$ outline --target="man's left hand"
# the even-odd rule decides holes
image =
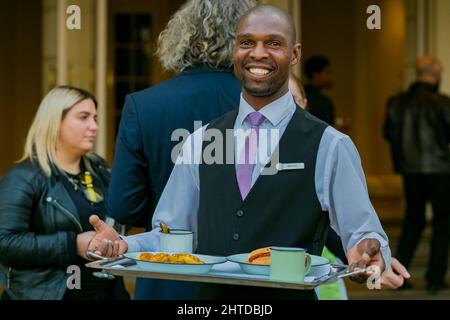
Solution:
[[[347,256],[349,262],[349,266],[350,271],[354,271],[358,269],[362,269],[370,267],[379,268],[381,274],[385,269],[385,263],[380,251],[380,242],[375,239],[364,239],[355,246],[348,251]],[[373,272],[367,272],[349,278],[359,283],[364,283]]]
[[[403,285],[405,279],[409,279],[411,276],[407,270],[396,258],[392,257],[391,266],[385,271],[381,277],[381,289],[397,289]]]

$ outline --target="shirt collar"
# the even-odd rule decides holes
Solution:
[[[295,110],[295,105],[292,94],[289,90],[287,93],[276,100],[265,106],[261,109],[259,111],[273,126],[277,126],[282,120],[285,116],[291,112],[294,107]],[[242,126],[244,121],[249,114],[256,111],[243,97],[242,93],[241,93],[239,109],[239,112],[236,120],[239,125]]]

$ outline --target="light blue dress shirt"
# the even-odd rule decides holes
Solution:
[[[349,137],[329,126],[325,130],[321,139],[316,160],[315,177],[316,194],[324,212],[328,211],[331,226],[342,239],[343,246],[346,252],[364,239],[371,238],[379,240],[381,245],[381,253],[385,261],[386,267],[390,265],[391,257],[387,236],[384,231],[369,198],[366,182],[359,155],[354,145]],[[159,251],[159,222],[165,223],[172,228],[192,230],[197,235],[197,213],[199,206],[199,166],[202,150],[202,143],[206,125],[189,136],[183,146],[170,177],[158,203],[152,221],[153,231],[131,236],[125,238],[130,252],[139,251]],[[278,129],[280,139],[297,108],[290,92],[283,96],[258,111],[267,117],[259,129]],[[235,122],[234,130],[240,129],[247,130],[250,126],[245,119],[249,113],[255,111],[241,95],[238,115]],[[252,180],[252,186],[260,174],[264,160],[256,162],[253,173]],[[235,159],[240,159],[240,150],[236,146]],[[270,145],[271,151],[275,149],[276,145]],[[194,249],[197,243],[196,237],[194,241]],[[273,192],[282,192],[281,188]]]

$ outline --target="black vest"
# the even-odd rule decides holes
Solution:
[[[225,256],[233,254],[249,252],[259,247],[272,246],[294,246],[307,248],[309,253],[321,255],[329,225],[328,212],[322,211],[316,192],[315,183],[315,171],[317,154],[322,135],[328,125],[298,107],[279,142],[279,163],[304,163],[305,169],[280,171],[274,175],[260,175],[243,202],[237,182],[235,164],[206,164],[202,162],[199,166],[200,194],[198,217],[198,253]],[[235,299],[315,299],[313,290],[308,291],[220,285],[197,285],[196,298]],[[219,129],[226,138],[226,129],[233,129],[238,111],[233,111],[210,123],[208,129]],[[203,150],[212,142],[203,141]]]
[[[318,148],[326,125],[298,107],[279,142],[279,163],[304,163],[304,169],[279,171],[274,175],[260,175],[244,201],[242,200],[237,182],[235,164],[199,164],[200,198],[198,216],[198,253],[225,256],[233,254],[249,252],[259,247],[272,246],[294,246],[307,248],[310,254],[321,255],[329,225],[328,212],[322,211],[316,192],[315,181],[315,171]],[[207,129],[219,129],[225,135],[225,130],[233,128],[238,111],[233,111],[214,121],[209,125]],[[211,142],[203,141],[203,149]]]

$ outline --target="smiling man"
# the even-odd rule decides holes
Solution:
[[[363,172],[357,151],[349,137],[339,132],[296,106],[288,87],[290,68],[300,61],[300,45],[295,42],[295,28],[291,17],[283,11],[273,6],[259,6],[248,11],[241,19],[237,29],[233,55],[235,76],[242,82],[242,92],[239,108],[213,121],[190,136],[183,147],[182,153],[189,153],[194,147],[194,163],[177,162],[158,204],[153,220],[154,231],[126,238],[129,251],[159,250],[158,228],[160,221],[174,228],[194,230],[196,237],[195,245],[197,253],[224,256],[252,251],[257,248],[274,245],[304,247],[312,254],[321,255],[329,223],[341,237],[350,263],[358,267],[377,266],[383,271],[391,262],[388,239],[370,202]],[[199,285],[197,298],[242,298],[247,299],[288,298],[315,299],[314,291],[303,291],[220,285]],[[225,138],[227,130],[248,132],[244,144],[234,143],[234,164],[206,163],[199,160],[211,141],[207,138],[209,130],[221,131]],[[270,162],[255,161],[258,143],[259,131],[264,130],[278,130],[277,153],[277,174],[262,174]]]
[[[291,17],[283,11],[271,6],[260,6],[248,12],[242,19],[238,27],[233,55],[234,67],[234,73],[241,82],[244,89],[242,94],[245,100],[256,110],[260,109],[269,103],[285,95],[288,91],[288,83],[290,72],[290,67],[298,63],[300,59],[300,44],[295,43],[296,39],[295,25]]]

